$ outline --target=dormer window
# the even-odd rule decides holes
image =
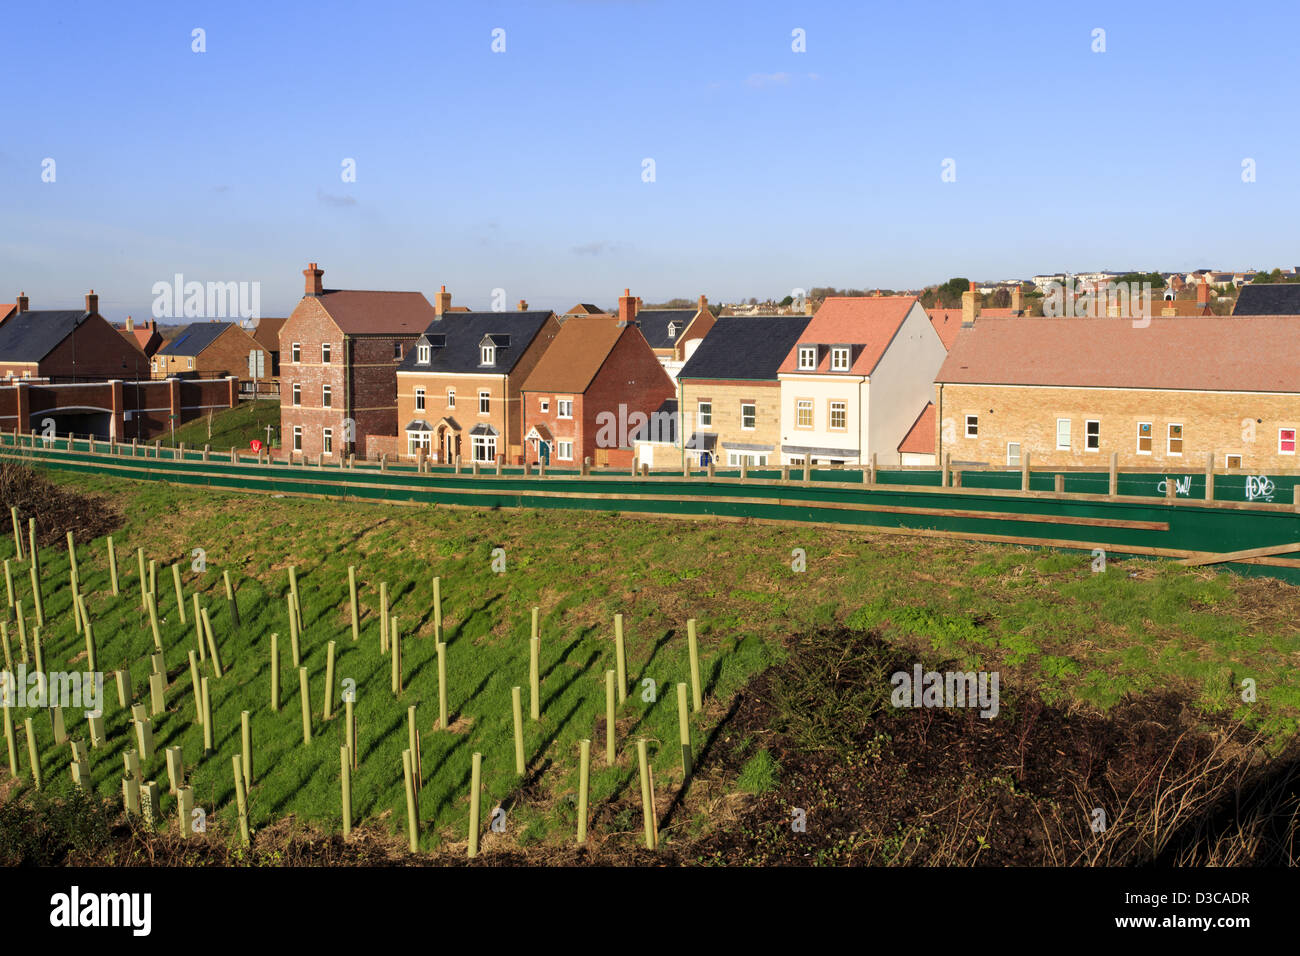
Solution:
[[[417,355],[417,360],[419,364],[426,365],[430,363],[431,359],[431,346],[422,344],[418,346]]]
[[[677,336],[678,327],[676,322],[669,322],[667,328],[667,332],[669,340],[675,340],[676,334]]]
[[[832,348],[831,353],[831,367],[832,371],[848,371],[850,366],[849,360],[850,350],[848,346],[837,346]]]
[[[817,363],[817,347],[813,345],[804,346],[800,345],[798,352],[798,368],[801,370],[815,370]]]
[[[480,364],[486,366],[490,366],[495,364],[495,346],[487,344],[480,346]]]

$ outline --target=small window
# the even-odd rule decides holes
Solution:
[[[292,406],[298,406],[301,404],[301,385],[295,382],[292,386]]]
[[[1152,423],[1146,422],[1138,422],[1137,449],[1137,454],[1151,455],[1153,446]]]
[[[965,438],[974,438],[978,436],[978,416],[974,415],[965,415]]]
[[[798,368],[802,370],[811,370],[816,368],[817,346],[800,346],[798,353]]]
[[[1070,450],[1071,446],[1071,419],[1058,419],[1056,425],[1056,448],[1059,450]]]
[[[431,347],[427,345],[419,345],[417,352],[417,363],[426,365],[430,363],[431,357]]]
[[[572,399],[557,399],[557,417],[564,419],[572,418],[573,412],[573,403]]]
[[[845,430],[847,427],[847,406],[845,402],[841,401],[831,401],[829,411],[829,427],[833,430]]]
[[[1007,466],[1021,466],[1021,444],[1018,442],[1009,442],[1007,445]]]
[[[400,360],[403,356],[403,348],[401,342],[394,342],[393,351],[393,356],[395,360]]]
[[[754,430],[756,427],[756,404],[751,402],[741,402],[741,428],[747,430]]]
[[[1085,449],[1088,451],[1099,451],[1100,447],[1100,424],[1099,420],[1087,420],[1085,423]]]
[[[495,365],[495,348],[489,344],[481,347],[481,351],[480,365]]]
[[[706,401],[702,400],[698,402],[698,415],[697,422],[700,427],[711,427],[712,421],[712,410],[711,401]]]
[[[421,387],[415,389],[414,395],[415,397],[415,410],[420,411],[425,410],[426,404],[426,389]]]
[[[1240,469],[1242,466],[1242,456],[1238,454],[1229,454],[1225,456],[1225,467],[1231,469]]]
[[[1297,428],[1279,428],[1279,454],[1294,455],[1296,452]]]
[[[490,392],[486,390],[480,390],[478,393],[478,408],[479,414],[483,415],[490,414]]]
[[[293,451],[298,452],[302,452],[302,426],[294,426],[293,431]]]
[[[850,351],[848,347],[833,347],[831,354],[831,369],[834,371],[848,371],[849,367],[849,357]]]
[[[301,360],[301,344],[297,342],[293,342],[291,348],[292,364],[299,364]]]
[[[569,461],[573,460],[573,442],[561,440],[556,442],[557,452],[557,459],[562,460]]]
[[[1170,423],[1168,427],[1167,440],[1168,438],[1168,455],[1173,456],[1181,456],[1183,452],[1183,426],[1180,424],[1174,424]]]
[[[796,426],[800,428],[812,428],[814,409],[812,400],[797,400]]]
[[[449,388],[447,392],[447,405],[448,409],[456,409],[456,393],[454,388]]]
[[[194,359],[190,356],[187,360],[187,369],[194,369]]]
[[[333,432],[332,428],[324,428],[322,434],[322,448],[324,454],[332,454],[332,438]]]
[[[539,411],[542,413],[549,413],[549,398],[541,398],[539,401]]]
[[[323,343],[321,348],[322,352],[322,364],[330,364],[331,360],[331,343]]]
[[[327,384],[322,386],[322,406],[326,408],[332,407],[332,386]]]

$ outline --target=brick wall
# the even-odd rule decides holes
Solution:
[[[1214,453],[1216,467],[1225,467],[1225,455],[1240,455],[1242,468],[1263,473],[1300,467],[1297,455],[1278,453],[1278,428],[1300,428],[1300,395],[1276,395],[1115,389],[1021,388],[946,384],[936,389],[939,458],[950,453],[954,461],[986,462],[994,466],[1007,465],[1007,442],[1019,442],[1035,466],[1108,467],[1111,453],[1117,452],[1119,467],[1203,469],[1207,453]],[[1099,450],[1086,450],[1086,421],[1100,422]],[[1151,453],[1138,454],[1138,425],[1151,423]],[[1168,425],[1182,425],[1182,455],[1170,454]],[[1057,449],[1057,419],[1069,419],[1070,449]],[[965,416],[977,416],[975,438],[965,438]]]
[[[248,353],[254,350],[264,353],[263,361],[269,377],[272,366],[270,354],[245,331],[237,325],[231,324],[227,329],[196,356],[180,356],[157,353],[150,365],[151,376],[156,379],[187,375],[202,378],[223,378],[231,374],[241,379],[252,378],[248,374]]]
[[[630,327],[619,339],[584,395],[582,414],[582,450],[579,458],[590,457],[594,464],[617,468],[632,467],[634,452],[631,443],[619,448],[597,448],[598,418],[603,411],[618,415],[620,403],[627,405],[627,415],[639,410],[648,417],[667,400],[675,396],[676,388],[639,330]]]
[[[128,341],[104,319],[93,314],[41,361],[34,375],[47,376],[55,380],[102,381],[131,378],[148,375],[149,360],[135,345]]]
[[[744,452],[748,454],[768,454],[770,463],[779,463],[781,427],[781,390],[778,382],[691,381],[681,382],[684,440],[689,440],[692,430],[719,435],[717,450],[721,463],[727,462],[727,451],[722,446],[723,442],[770,445],[771,449],[765,452]],[[750,401],[756,405],[756,427],[750,431],[742,427],[741,405]],[[698,403],[707,399],[712,403],[712,426],[700,426],[698,419]]]

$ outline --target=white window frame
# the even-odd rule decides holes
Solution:
[[[495,462],[497,450],[497,436],[491,435],[472,436],[472,450],[473,460],[481,464]],[[482,456],[479,454],[482,449]]]
[[[291,346],[291,360],[292,364],[301,364],[301,343],[295,341]]]
[[[1100,420],[1085,420],[1085,452],[1100,452]],[[1091,437],[1089,430],[1092,425],[1096,425],[1096,447],[1091,447],[1090,442]]]
[[[495,347],[490,345],[485,345],[480,347],[480,365],[495,365]]]
[[[322,428],[322,453],[326,455],[333,455],[332,449],[333,429],[329,427]]]
[[[850,367],[849,356],[850,358],[850,348],[843,346],[838,347],[833,347],[831,351],[831,371],[848,371]]]
[[[431,356],[431,346],[427,345],[419,345],[417,351],[417,363],[425,365],[430,364]]]
[[[847,402],[840,400],[834,400],[829,402],[827,423],[829,431],[847,431]],[[843,425],[834,425],[837,410],[842,414],[844,421]]]
[[[455,388],[448,388],[447,393],[447,405],[448,409],[456,409],[456,392]]]
[[[1295,446],[1299,443],[1300,435],[1300,430],[1293,426],[1285,426],[1278,429],[1278,454],[1283,455],[1296,455]],[[1290,451],[1285,451],[1282,449],[1283,437],[1283,432],[1291,432],[1291,441],[1294,448]]]
[[[742,430],[752,431],[756,430],[757,422],[757,406],[756,402],[741,402],[741,426]],[[747,417],[750,421],[750,424],[745,424]],[[745,409],[749,409],[748,415]]]
[[[1022,447],[1020,442],[1007,442],[1006,462],[1009,467],[1022,465]],[[1011,450],[1015,449],[1014,456]]]
[[[549,412],[549,398],[539,398],[539,412],[544,414]]]
[[[978,415],[972,415],[968,414],[964,416],[964,438],[978,438]]]
[[[424,448],[426,452],[426,458],[431,449],[431,440],[432,436],[430,432],[420,431],[407,431],[408,443],[408,455],[415,458],[420,448]]]
[[[562,419],[573,419],[573,399],[557,398],[557,418]]]
[[[1136,455],[1152,455],[1154,446],[1154,429],[1153,422],[1148,422],[1138,421],[1137,426]],[[1141,444],[1143,439],[1142,430],[1143,425],[1147,427],[1150,433],[1148,439],[1152,444],[1151,448],[1147,450],[1142,450]]]
[[[301,383],[293,383],[291,386],[291,402],[292,406],[297,407],[301,406]]]
[[[478,392],[478,415],[491,415],[491,394],[490,390],[480,389]]]
[[[697,423],[700,428],[712,428],[712,402],[701,400],[697,402]]]
[[[1243,456],[1239,453],[1227,453],[1225,456],[1225,463],[1224,467],[1230,469],[1235,468],[1239,469],[1243,467]],[[1236,459],[1237,463],[1232,465],[1232,459]]]
[[[817,365],[817,345],[807,346],[802,345],[798,347],[798,369],[803,370],[815,370]]]
[[[321,358],[322,364],[331,364],[331,344],[327,342],[321,344]]]
[[[1182,423],[1167,423],[1166,438],[1166,454],[1171,457],[1180,457],[1184,454],[1182,450],[1184,439],[1182,432],[1183,427]],[[1172,429],[1177,428],[1181,431],[1178,438],[1174,439],[1172,435]],[[1179,443],[1179,451],[1172,451],[1172,443],[1176,439]]]
[[[426,408],[426,389],[423,387],[416,387],[414,390],[414,407],[416,411],[424,411]]]
[[[570,440],[557,439],[555,444],[556,448],[556,459],[563,461],[573,461],[573,442]]]
[[[815,400],[811,399],[797,399],[796,404],[795,427],[802,429],[811,429],[815,428]],[[801,413],[806,405],[808,416],[808,424],[804,425],[800,424],[801,418]]]
[[[332,407],[332,386],[329,384],[322,384],[322,408],[328,408]]]
[[[194,369],[194,361],[193,357],[187,357],[187,369]]]
[[[1070,451],[1072,447],[1072,420],[1068,418],[1058,418],[1056,421],[1056,435],[1055,444],[1056,450]],[[1065,441],[1062,445],[1062,436],[1063,430]]]
[[[295,452],[302,452],[302,441],[303,431],[302,426],[294,426],[292,436],[293,444],[291,449]]]

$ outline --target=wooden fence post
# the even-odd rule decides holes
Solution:
[[[940,487],[948,487],[949,483],[949,471],[951,464],[951,453],[945,453],[942,465]]]
[[[1058,494],[1063,494],[1065,490],[1064,483],[1065,478],[1064,474],[1058,472],[1054,477],[1054,491]]]
[[[1022,492],[1026,492],[1030,490],[1030,454],[1027,450],[1022,454],[1021,471],[1021,488]]]
[[[1205,480],[1205,500],[1210,501],[1214,500],[1214,472],[1215,452],[1209,452],[1206,457]]]
[[[1112,452],[1110,457],[1109,474],[1108,494],[1111,498],[1118,496],[1118,452]]]

